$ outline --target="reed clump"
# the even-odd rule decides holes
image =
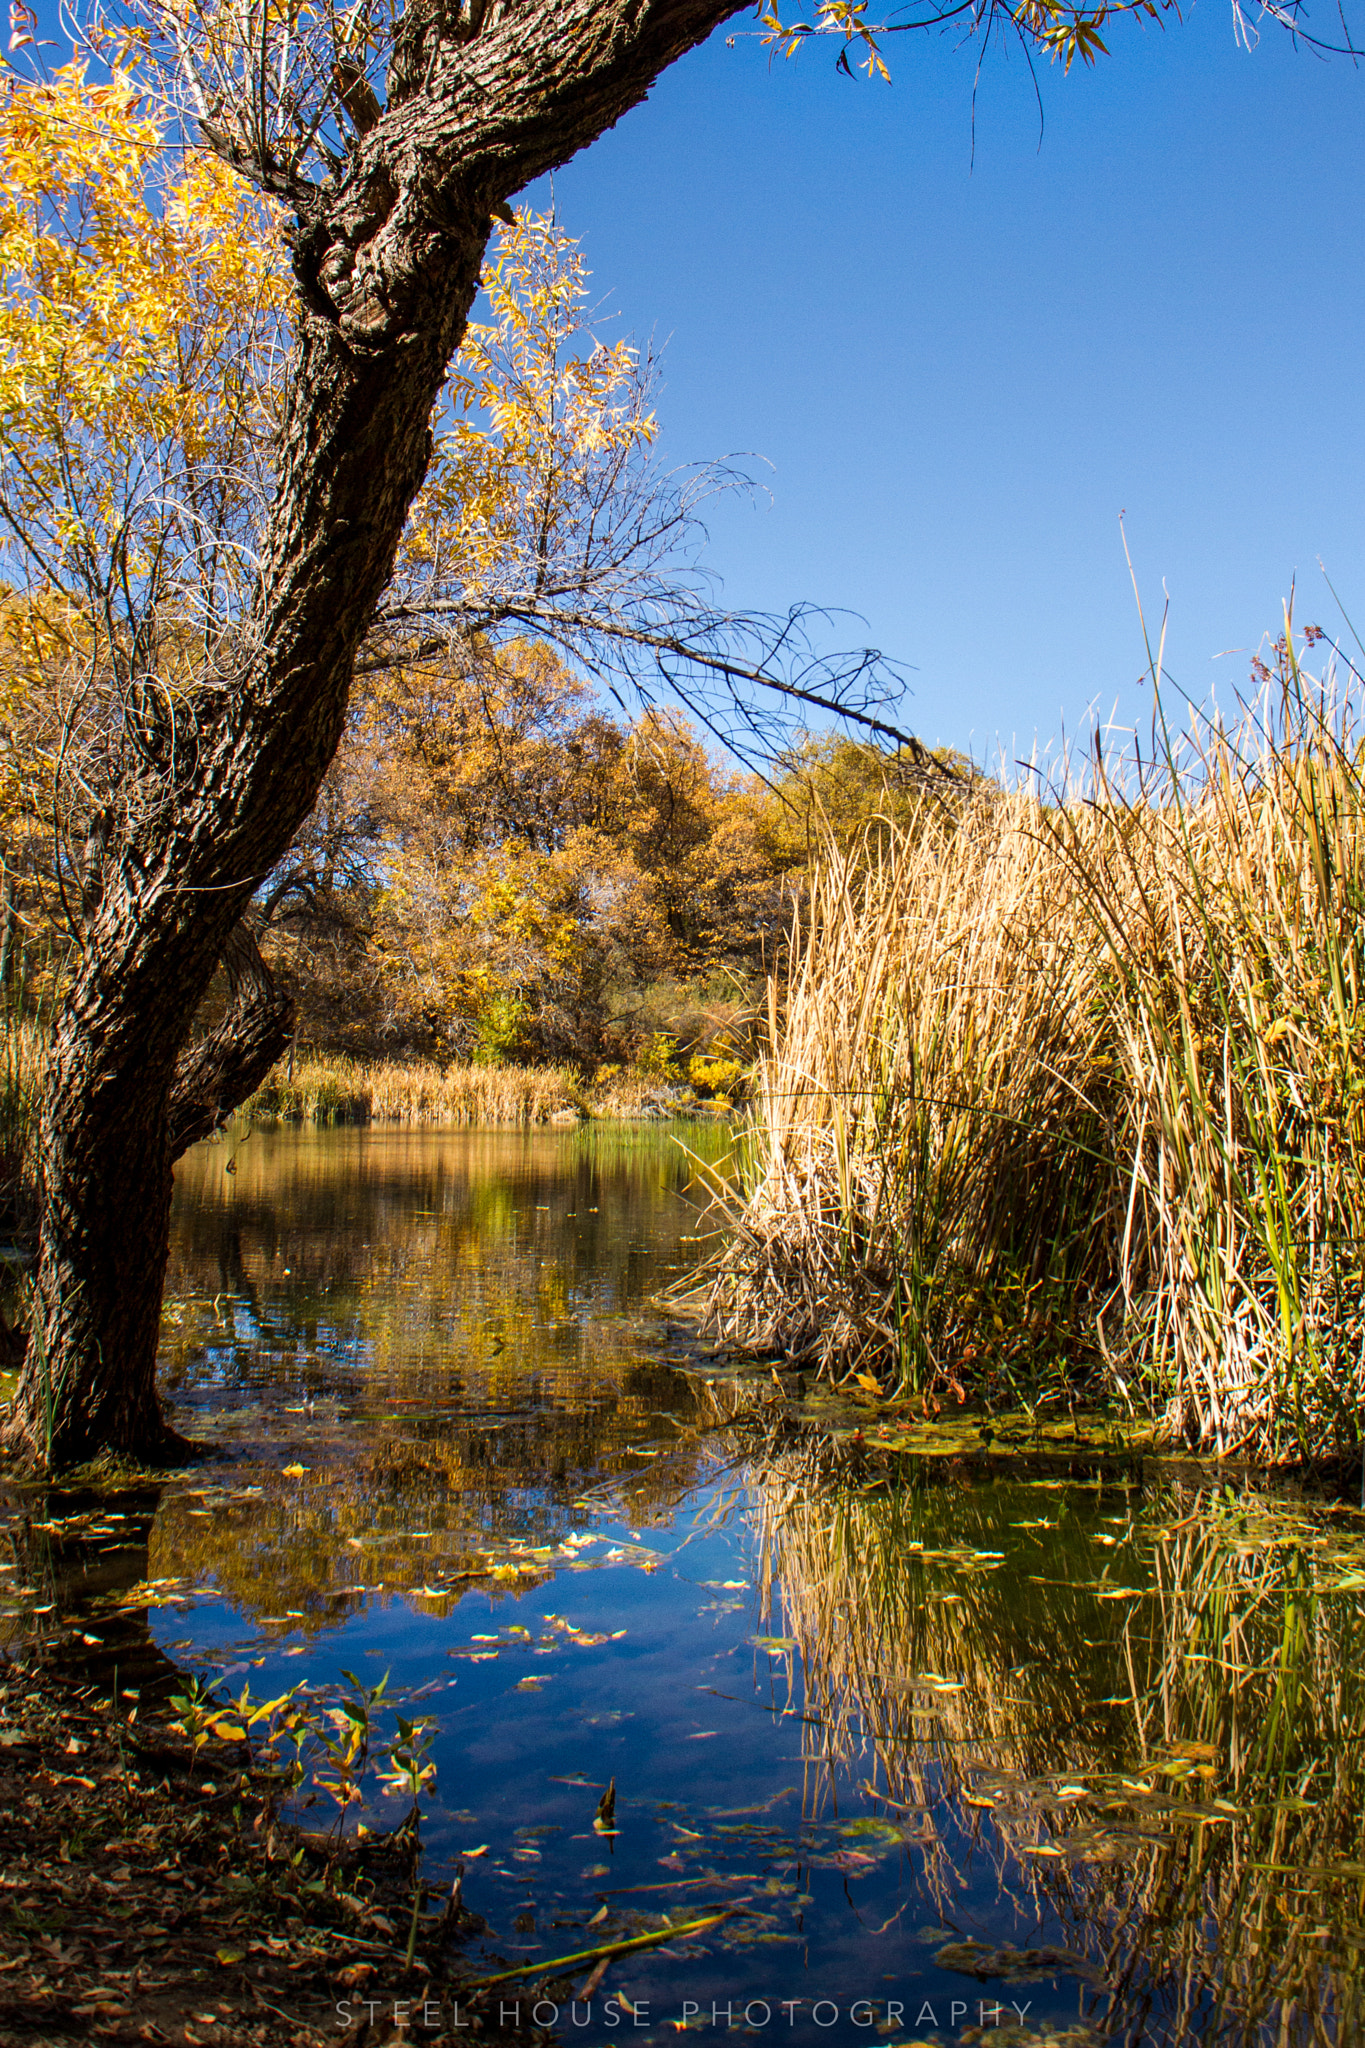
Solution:
[[[582,1111],[582,1084],[571,1071],[559,1068],[465,1064],[442,1067],[433,1063],[369,1064],[338,1056],[298,1053],[275,1068],[241,1112],[249,1121],[301,1121],[321,1123],[378,1122],[437,1125],[476,1124],[535,1124]]]
[[[48,1030],[41,1020],[14,1009],[5,1013],[0,1031],[0,1230],[28,1229],[34,1221],[33,1161],[47,1062]]]
[[[930,1403],[950,1390],[1029,1402],[1086,1374],[1123,1400],[1162,1412],[1171,1437],[1197,1450],[1284,1460],[1359,1456],[1365,1380],[1361,1247],[1365,1214],[1365,687],[1353,670],[1309,678],[1287,627],[1259,697],[1176,738],[1158,724],[1157,760],[1092,758],[1061,793],[982,786],[883,835],[871,865],[831,851],[792,943],[785,988],[771,990],[768,1044],[752,1083],[756,1108],[745,1179],[731,1190],[737,1228],[707,1298],[710,1324],[730,1342],[783,1349],[837,1381],[853,1375]]]

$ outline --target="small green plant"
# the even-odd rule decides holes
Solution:
[[[348,1807],[363,1800],[361,1785],[370,1757],[373,1713],[386,1696],[388,1673],[374,1687],[366,1688],[354,1674],[345,1670],[343,1674],[354,1694],[325,1709],[312,1730],[323,1760],[310,1777],[314,1786],[332,1798],[338,1806],[337,1828],[340,1833]]]
[[[192,1676],[183,1691],[171,1699],[180,1728],[191,1742],[196,1760],[208,1741],[246,1742],[256,1761],[279,1769],[282,1780],[278,1796],[289,1797],[306,1784],[333,1801],[338,1809],[335,1831],[339,1838],[349,1809],[364,1802],[366,1777],[371,1774],[385,1791],[406,1795],[410,1803],[403,1827],[414,1830],[422,1795],[437,1773],[429,1754],[434,1728],[430,1721],[396,1715],[394,1738],[379,1745],[374,1738],[377,1712],[388,1708],[388,1674],[368,1688],[353,1672],[344,1671],[349,1692],[329,1702],[308,1700],[299,1686],[280,1696],[253,1701],[247,1684],[236,1698],[219,1699]]]
[[[170,1703],[177,1712],[178,1724],[191,1743],[195,1760],[211,1737],[226,1741],[245,1740],[246,1729],[234,1716],[237,1712],[232,1703],[224,1703],[202,1688],[197,1677],[191,1676],[184,1692],[171,1696]]]
[[[395,1717],[396,1734],[377,1767],[378,1778],[392,1793],[406,1796],[410,1803],[409,1824],[419,1813],[421,1793],[436,1776],[436,1766],[429,1756],[434,1726],[428,1718],[410,1721],[400,1715]]]

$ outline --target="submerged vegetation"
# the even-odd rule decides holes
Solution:
[[[1161,1410],[1171,1439],[1198,1451],[1292,1460],[1359,1457],[1365,1380],[1360,1251],[1365,1210],[1365,767],[1360,676],[1309,678],[1288,627],[1255,701],[1175,735],[1159,724],[1156,760],[1090,758],[1062,792],[977,784],[952,805],[924,803],[912,826],[886,832],[869,867],[832,850],[793,941],[788,984],[755,1077],[756,1117],[730,1245],[711,1283],[709,1318],[727,1339],[815,1363],[823,1374],[936,1404],[950,1394],[1027,1407],[1050,1389],[1073,1399],[1079,1380],[1133,1407]]]

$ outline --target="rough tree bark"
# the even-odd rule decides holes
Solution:
[[[109,1452],[148,1462],[185,1453],[160,1416],[155,1371],[174,1155],[225,1116],[256,1082],[267,1046],[288,1034],[277,998],[239,957],[229,1017],[214,1039],[181,1061],[197,1009],[254,893],[309,812],[341,736],[355,658],[390,575],[405,518],[431,458],[430,416],[477,290],[492,214],[532,179],[565,162],[641,100],[658,74],[738,9],[733,0],[478,0],[466,11],[441,0],[418,0],[404,15],[389,72],[388,102],[330,183],[295,195],[297,310],[277,470],[254,612],[242,633],[239,672],[205,677],[177,713],[191,760],[174,808],[148,806],[145,821],[103,848],[79,961],[55,1038],[38,1152],[42,1214],[34,1328],[9,1428],[10,1442],[54,1470]],[[222,142],[240,168],[277,190],[270,165],[251,162]]]

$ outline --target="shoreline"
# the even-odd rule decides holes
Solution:
[[[192,2048],[302,2048],[391,2038],[394,1999],[442,2016],[420,2034],[430,2042],[493,2033],[508,2045],[546,2041],[542,2030],[497,2028],[477,1996],[471,1999],[447,1951],[462,1909],[420,1913],[414,1963],[406,1959],[414,1896],[410,1864],[392,1835],[338,1849],[274,1817],[268,1774],[246,1763],[242,1743],[216,1743],[197,1758],[162,1696],[85,1683],[59,1664],[13,1660],[0,1663],[0,2037],[4,2044],[185,2042]],[[366,2014],[366,1999],[382,1984],[378,2017]]]

